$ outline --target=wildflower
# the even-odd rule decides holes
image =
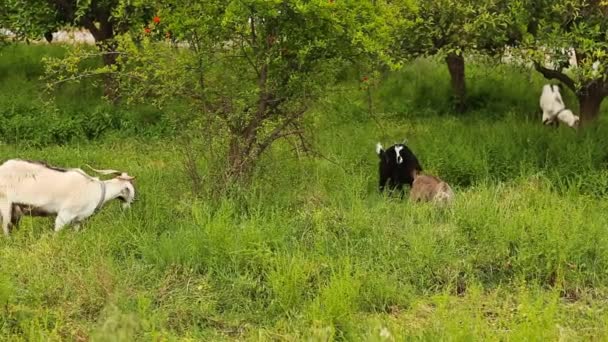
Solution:
[[[155,24],[159,24],[160,22],[160,18],[159,16],[155,16],[153,19],[153,21]]]
[[[145,29],[144,27],[144,32],[147,34],[151,33],[151,29],[147,27]]]
[[[366,76],[364,76],[362,80],[363,82],[367,82],[368,81],[368,77]]]

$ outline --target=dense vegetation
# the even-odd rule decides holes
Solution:
[[[39,147],[50,144],[61,144],[96,139],[109,132],[122,132],[123,136],[137,135],[142,136],[157,136],[167,133],[174,133],[179,121],[168,122],[168,116],[150,106],[126,107],[116,108],[101,99],[99,89],[95,87],[71,84],[62,86],[57,92],[45,92],[45,83],[41,79],[44,75],[43,57],[60,57],[65,55],[65,48],[60,46],[27,46],[16,45],[7,47],[1,51],[0,66],[0,77],[3,87],[3,95],[0,101],[0,132],[5,143],[18,143],[23,146]]]
[[[97,98],[103,90],[74,84],[60,88],[55,102],[43,95],[41,56],[63,54],[58,46],[13,46],[0,51],[1,159],[16,157],[43,159],[57,165],[80,166],[84,163],[127,170],[137,177],[138,201],[125,213],[114,203],[92,217],[82,232],[67,229],[54,236],[50,218],[25,219],[10,239],[0,239],[0,336],[6,340],[121,340],[228,339],[277,340],[321,339],[378,340],[417,337],[425,339],[605,339],[608,302],[607,166],[608,132],[603,122],[578,134],[565,127],[555,130],[541,126],[537,100],[543,80],[529,70],[477,61],[467,61],[469,114],[453,114],[449,76],[443,60],[423,59],[410,63],[401,72],[389,73],[368,93],[359,75],[344,75],[345,88],[326,94],[315,106],[304,123],[315,132],[313,146],[323,158],[292,151],[296,145],[285,139],[264,155],[247,191],[213,200],[195,196],[179,136],[182,126],[177,106],[157,110],[141,106],[109,106]],[[452,208],[440,210],[378,195],[374,142],[392,143],[406,138],[426,169],[453,184],[458,198]],[[574,94],[565,93],[566,104],[575,104]],[[214,181],[203,173],[203,187]]]

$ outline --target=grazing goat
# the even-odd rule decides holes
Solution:
[[[376,146],[376,152],[380,158],[379,165],[379,189],[381,193],[387,184],[391,190],[398,189],[403,197],[403,185],[407,184],[412,187],[413,180],[412,175],[414,171],[422,171],[422,168],[418,160],[411,150],[405,144],[396,144],[385,150],[379,142]]]
[[[559,86],[554,84],[544,84],[540,100],[540,105],[542,112],[542,123],[545,125],[553,125],[557,127],[559,123],[558,120],[563,122],[569,126],[576,129],[580,125],[580,120],[579,116],[573,114],[572,111],[566,108],[560,92]]]
[[[417,202],[419,201],[428,202],[433,202],[439,204],[449,204],[454,199],[454,194],[449,184],[445,182],[437,177],[429,175],[420,174],[414,170],[412,176],[414,180],[410,194],[410,200]]]
[[[74,223],[78,229],[79,223],[101,208],[106,202],[117,198],[123,201],[123,208],[128,208],[134,199],[135,195],[135,189],[131,181],[135,178],[115,170],[93,170],[101,174],[112,174],[119,175],[112,179],[102,181],[98,178],[90,176],[80,169],[63,169],[52,167],[43,163],[16,159],[11,159],[0,165],[0,213],[2,217],[2,226],[5,235],[9,236],[9,226],[18,224],[20,217],[25,214],[29,214],[33,216],[43,216],[56,215],[54,231],[59,232],[65,225]]]

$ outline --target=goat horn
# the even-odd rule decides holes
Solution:
[[[94,168],[87,164],[84,165],[86,166],[92,170],[100,174],[106,175],[115,174],[120,175],[123,173],[120,171],[110,169],[102,170],[98,170]]]
[[[135,179],[136,177],[135,176],[131,176],[126,173],[122,173],[121,175],[116,178],[120,179],[130,181]]]

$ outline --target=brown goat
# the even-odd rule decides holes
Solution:
[[[451,188],[448,184],[437,177],[429,175],[419,174],[416,170],[411,174],[414,179],[410,193],[410,200],[416,202],[420,201],[427,202],[433,202],[441,204],[446,204],[452,201],[454,197],[454,194]]]

